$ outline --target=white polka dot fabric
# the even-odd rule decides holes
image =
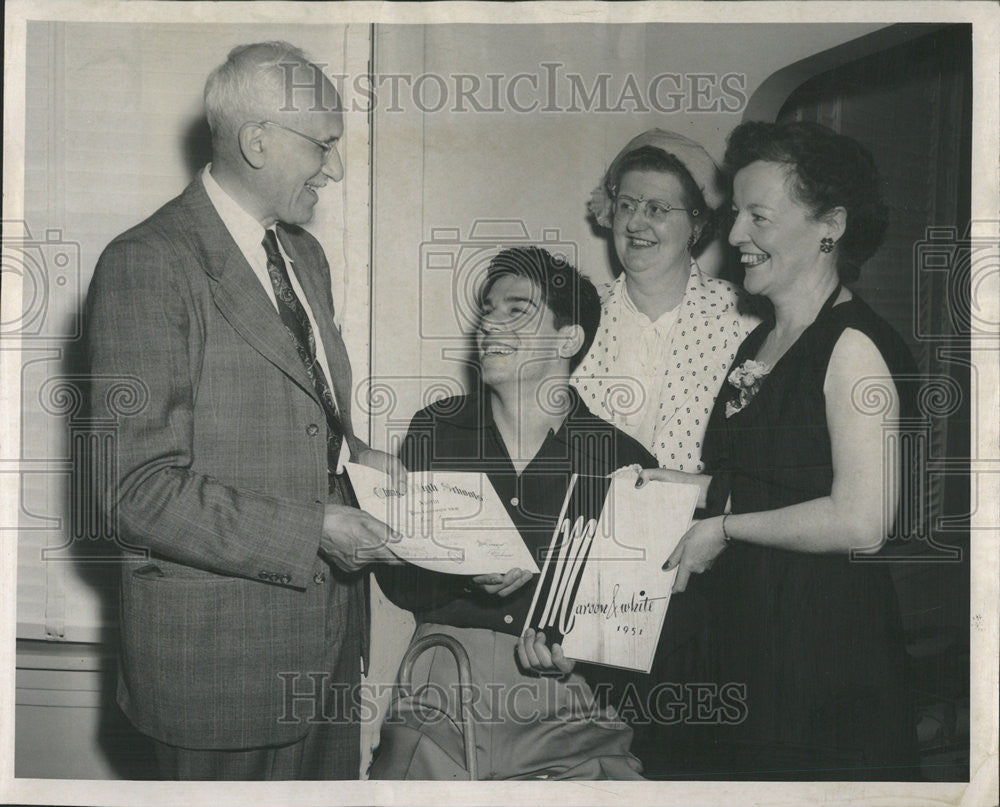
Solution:
[[[624,273],[610,287],[603,304],[601,324],[591,350],[575,372],[572,381],[590,410],[641,442],[655,456],[662,467],[691,472],[702,471],[701,444],[714,402],[738,349],[759,320],[737,312],[737,288],[731,283],[704,275],[693,261],[690,278],[679,310],[667,313],[653,324],[628,300]],[[659,360],[650,357],[650,339],[656,344]]]

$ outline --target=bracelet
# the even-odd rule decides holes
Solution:
[[[721,526],[724,538],[724,540],[727,545],[732,543],[732,537],[728,533],[726,529],[726,520],[730,514],[725,514],[722,518]]]

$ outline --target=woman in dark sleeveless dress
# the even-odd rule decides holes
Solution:
[[[858,143],[817,124],[742,124],[730,135],[725,162],[733,178],[734,223],[728,240],[740,250],[747,292],[768,298],[774,313],[744,341],[714,408],[703,450],[706,475],[693,476],[664,471],[644,472],[645,478],[699,482],[710,517],[693,525],[667,562],[678,570],[674,591],[697,585],[712,605],[710,643],[705,655],[713,684],[736,684],[743,706],[717,711],[715,725],[700,728],[701,774],[705,778],[875,780],[916,778],[915,732],[906,692],[903,634],[893,585],[884,562],[875,557],[892,529],[898,502],[898,421],[912,410],[913,363],[900,337],[843,283],[857,279],[860,265],[877,250],[887,224],[872,156]]]

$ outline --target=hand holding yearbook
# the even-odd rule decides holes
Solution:
[[[386,473],[361,465],[348,462],[347,469],[361,508],[387,524],[403,536],[400,541],[390,544],[389,548],[402,559],[429,570],[451,574],[472,575],[507,572],[514,567],[537,573],[538,567],[486,475],[472,472],[422,472],[409,474],[405,493],[393,488]]]
[[[696,485],[655,482],[635,489],[636,472],[622,470],[610,477],[573,476],[524,627],[544,632],[548,643],[560,643],[567,658],[649,672],[664,620],[676,571],[663,571],[662,566],[690,525],[700,492]]]

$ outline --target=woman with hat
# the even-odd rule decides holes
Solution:
[[[646,446],[663,468],[695,474],[702,472],[701,445],[713,405],[741,343],[758,321],[738,311],[738,287],[702,272],[695,258],[712,239],[715,212],[725,201],[716,164],[700,144],[672,132],[653,128],[630,141],[612,162],[600,187],[595,190],[589,208],[598,225],[610,229],[622,271],[603,301],[602,318],[593,346],[574,376],[574,382],[587,406],[597,414]],[[658,712],[677,711],[661,696],[665,686],[682,687],[702,680],[707,606],[694,589],[671,603],[650,675],[607,672],[616,705],[635,717],[633,750],[650,774],[687,769],[690,746],[685,724]]]
[[[642,443],[665,468],[693,472],[701,471],[701,443],[711,409],[738,347],[757,321],[737,311],[737,287],[703,273],[694,257],[712,239],[715,210],[724,203],[716,163],[698,143],[672,132],[654,128],[632,139],[612,162],[600,186],[594,192],[588,208],[599,226],[609,229],[623,270],[604,299],[600,329],[590,352],[577,370],[573,380],[588,408]]]

